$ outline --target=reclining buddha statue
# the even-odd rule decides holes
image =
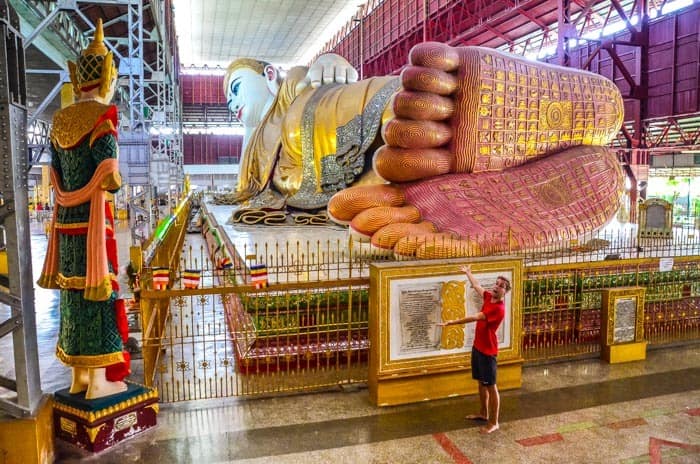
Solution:
[[[337,223],[349,225],[351,236],[378,251],[403,256],[436,257],[483,255],[538,246],[599,229],[611,219],[620,205],[625,180],[615,155],[605,147],[617,133],[623,118],[623,100],[617,87],[606,78],[584,71],[531,61],[492,49],[477,47],[455,47],[427,41],[414,47],[400,77],[375,77],[356,82],[345,61],[331,57],[332,65],[293,68],[284,79],[268,64],[248,59],[233,61],[224,80],[229,107],[247,127],[236,199],[251,208],[314,210],[326,206],[329,217]]]

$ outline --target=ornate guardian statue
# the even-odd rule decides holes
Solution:
[[[88,400],[125,391],[127,387],[123,380],[129,372],[129,357],[123,346],[128,332],[123,302],[118,297],[116,274],[118,270],[116,243],[114,237],[112,212],[105,198],[105,191],[116,192],[121,185],[117,157],[117,108],[109,103],[114,95],[117,73],[112,54],[104,45],[101,19],[97,25],[93,41],[81,54],[76,63],[68,62],[70,75],[77,102],[60,110],[54,115],[51,133],[51,181],[54,187],[56,200],[45,262],[38,284],[45,288],[60,289],[60,328],[56,352],[58,358],[72,369],[71,393],[84,392]]]
[[[623,101],[615,85],[603,77],[583,71],[559,67],[480,47],[452,47],[435,42],[416,45],[400,77],[379,77],[345,85],[297,86],[307,75],[306,69],[294,68],[282,81],[272,66],[253,60],[238,60],[231,64],[224,83],[230,109],[245,123],[247,133],[236,200],[257,207],[314,209],[328,203],[328,215],[337,222],[350,225],[351,234],[377,251],[423,257],[482,255],[535,246],[601,228],[618,210],[623,187],[623,174],[616,157],[604,147],[616,134],[623,120]],[[330,71],[328,82],[342,72]]]

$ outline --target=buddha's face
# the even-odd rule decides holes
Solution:
[[[264,116],[267,103],[274,95],[268,83],[268,79],[261,74],[257,73],[249,68],[240,68],[233,72],[230,77],[226,94],[228,108],[241,123],[247,127],[256,127],[261,121]]]

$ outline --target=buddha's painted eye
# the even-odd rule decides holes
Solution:
[[[235,79],[232,83],[231,88],[232,93],[234,96],[238,96],[238,94],[240,87],[240,81],[236,80]]]

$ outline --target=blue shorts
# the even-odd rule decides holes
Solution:
[[[471,356],[472,378],[476,380],[481,384],[485,386],[496,385],[497,361],[497,357],[484,354],[475,348],[473,347]]]

